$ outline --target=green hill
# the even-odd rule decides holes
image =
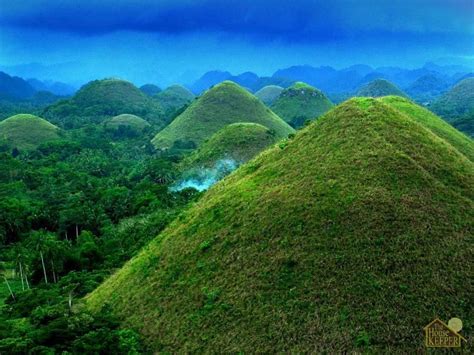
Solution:
[[[275,143],[277,139],[274,133],[267,128],[259,124],[253,123],[235,123],[224,127],[213,135],[196,150],[183,160],[182,164],[184,168],[197,167],[212,167],[214,163],[220,159],[227,158],[232,159],[240,163],[246,162],[263,150],[269,146]]]
[[[59,131],[58,127],[39,117],[29,114],[19,114],[8,118],[0,122],[0,141],[6,143],[11,148],[16,148],[21,151],[24,150],[33,150],[43,143],[59,138]]]
[[[63,100],[46,108],[43,113],[44,117],[64,128],[73,128],[92,123],[101,123],[105,120],[111,117],[122,114],[133,114],[138,116],[159,127],[164,125],[163,110],[159,103],[154,101],[131,83],[123,80],[115,79],[105,79],[103,80],[95,80],[83,86],[71,99]]]
[[[140,91],[141,91],[147,95],[150,96],[152,96],[162,91],[159,87],[153,84],[146,84],[139,87]]]
[[[343,103],[298,133],[293,139],[265,151],[216,185],[141,252],[85,299],[88,308],[97,310],[106,304],[129,325],[139,330],[156,352],[342,353],[404,353],[425,351],[423,327],[437,317],[447,320],[454,316],[467,320],[462,334],[473,333],[471,324],[473,284],[468,282],[472,268],[472,229],[474,225],[474,164],[444,139],[420,122],[377,99],[357,98]],[[440,121],[436,116],[426,119]]]
[[[262,102],[268,106],[271,106],[274,102],[279,96],[284,89],[282,87],[275,85],[268,85],[259,90],[255,93],[255,96],[259,98]]]
[[[164,129],[156,135],[152,142],[158,149],[177,147],[195,147],[200,145],[204,140],[209,138],[217,131],[231,123],[244,122],[258,123],[274,131],[277,137],[282,138],[293,132],[293,129],[277,116],[258,99],[240,86],[230,81],[226,81],[215,86],[207,91],[190,105],[184,112],[177,117]]]
[[[141,118],[137,116],[129,114],[123,114],[116,116],[111,119],[105,123],[107,129],[115,131],[119,130],[123,127],[131,130],[135,132],[141,132],[151,126],[148,122]]]
[[[384,79],[376,79],[364,85],[357,90],[356,96],[365,97],[380,97],[392,95],[404,97],[408,96],[396,86],[392,83]]]
[[[329,99],[320,91],[307,84],[300,82],[298,82],[284,90],[271,106],[273,111],[293,127],[297,128],[302,127],[306,120],[314,119],[320,116],[330,109],[333,105]]]
[[[444,94],[432,104],[431,109],[438,114],[454,125],[454,126],[472,136],[474,136],[474,78],[468,78],[461,81],[450,90]]]
[[[166,112],[174,112],[179,109],[185,105],[190,103],[195,97],[193,93],[186,88],[180,85],[173,85],[153,96],[159,102]]]

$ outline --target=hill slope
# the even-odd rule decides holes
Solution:
[[[411,352],[424,349],[422,328],[437,316],[445,320],[455,315],[464,320],[472,315],[472,284],[467,282],[472,265],[472,232],[474,216],[474,164],[450,145],[418,122],[376,99],[358,98],[342,104],[297,134],[294,139],[264,152],[209,190],[200,201],[179,218],[137,256],[86,298],[87,306],[95,311],[107,303],[128,324],[138,328],[156,351],[203,352],[338,352],[371,350],[375,352]],[[473,330],[470,322],[462,332],[467,335]]]
[[[193,93],[186,88],[180,85],[173,85],[153,96],[161,105],[166,112],[175,111],[185,105],[192,101],[196,97]]]
[[[384,79],[376,79],[364,85],[357,90],[356,96],[367,97],[379,97],[392,95],[404,97],[408,96],[396,86],[392,83]]]
[[[288,88],[284,90],[271,106],[272,110],[294,128],[298,128],[302,126],[306,120],[313,119],[318,117],[330,109],[333,105],[329,99],[320,91],[309,85],[301,82],[297,82]]]
[[[220,129],[229,124],[240,122],[249,122],[258,123],[274,131],[277,137],[282,138],[293,132],[293,129],[277,116],[260,101],[247,91],[233,82],[225,81],[209,90],[198,99],[194,101],[185,111],[176,118],[164,129],[156,135],[152,142],[158,149],[174,147],[172,145],[198,146]]]
[[[268,85],[259,90],[255,93],[255,96],[259,98],[262,102],[268,106],[270,106],[278,97],[284,89],[282,87],[275,85]]]
[[[163,125],[163,111],[160,105],[138,89],[131,83],[123,80],[115,79],[102,79],[93,81],[85,85],[70,99],[61,101],[45,109],[43,115],[54,123],[66,128],[73,128],[82,126],[91,123],[101,123],[106,119],[121,114],[133,114],[143,118],[149,122],[158,126]]]
[[[232,159],[240,163],[246,162],[252,158],[267,147],[276,142],[277,138],[268,128],[256,123],[234,123],[223,128],[210,137],[211,138],[203,143],[200,147],[184,159],[182,165],[187,168],[190,167],[211,167],[217,160],[225,158]]]
[[[59,138],[59,131],[58,127],[39,117],[28,114],[19,114],[8,118],[0,122],[0,141],[6,142],[9,147],[21,150],[30,150],[34,149],[43,143]]]
[[[406,90],[409,95],[415,99],[419,101],[430,101],[437,97],[446,91],[448,85],[444,80],[437,76],[433,74],[427,74],[420,77],[411,84]]]

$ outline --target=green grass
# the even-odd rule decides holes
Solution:
[[[92,81],[82,87],[72,98],[60,101],[46,108],[43,113],[43,116],[52,122],[59,125],[64,128],[76,128],[91,123],[102,123],[106,120],[117,115],[124,114],[131,114],[136,115],[159,127],[164,126],[164,112],[160,104],[141,91],[131,83],[123,80],[115,79],[105,79]]]
[[[36,148],[41,144],[59,138],[59,131],[58,127],[39,117],[29,114],[19,114],[8,118],[0,122],[0,140],[5,142],[11,148],[16,148],[21,151],[26,150],[32,150]]]
[[[137,132],[141,132],[148,127],[151,127],[149,123],[143,119],[137,116],[129,114],[122,114],[114,117],[110,120],[105,123],[107,129],[114,130],[118,130],[120,126],[128,127],[133,130]]]
[[[166,112],[170,111],[174,111],[191,102],[195,97],[193,93],[186,88],[180,85],[173,85],[169,87],[153,96],[155,100],[159,102]]]
[[[431,130],[435,134],[442,138],[473,162],[474,162],[474,146],[472,140],[464,134],[458,131],[452,129],[451,125],[433,114],[432,112],[418,105],[413,104],[410,100],[396,96],[388,96],[380,99],[383,102],[408,115],[415,120]]]
[[[284,89],[282,87],[275,85],[268,85],[259,90],[255,93],[255,96],[261,100],[265,105],[270,106],[274,103],[274,102],[279,96]]]
[[[376,79],[364,85],[357,90],[356,96],[365,97],[380,97],[392,95],[404,97],[408,96],[394,84],[384,79]]]
[[[234,123],[223,128],[214,134],[210,139],[206,141],[196,150],[184,159],[181,165],[184,170],[193,167],[212,167],[218,159],[229,158],[235,160],[239,163],[246,162],[263,150],[276,142],[277,138],[269,129],[259,124],[253,123]]]
[[[277,137],[282,138],[293,132],[293,129],[277,116],[258,99],[250,93],[238,85],[230,81],[226,81],[213,87],[196,100],[181,114],[176,118],[164,129],[156,135],[152,142],[157,149],[170,148],[177,142],[191,143],[198,146],[205,140],[209,138],[220,129],[231,123],[244,122],[249,122],[258,123],[274,131]]]
[[[155,351],[172,352],[309,352],[313,353],[368,352],[403,353],[424,351],[423,327],[436,317],[447,320],[456,315],[464,321],[463,335],[473,334],[472,295],[474,291],[471,281],[474,209],[474,165],[466,156],[424,124],[377,99],[356,97],[335,108],[287,141],[263,152],[210,189],[199,201],[176,220],[138,255],[85,299],[88,308],[96,311],[108,303],[128,326],[137,327]],[[441,124],[436,116],[428,116],[428,120],[439,121],[429,125],[433,127]]]
[[[298,82],[284,90],[271,106],[272,110],[294,128],[298,128],[304,125],[305,121],[317,118],[334,106],[329,99],[320,91],[305,83]]]

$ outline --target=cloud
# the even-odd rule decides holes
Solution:
[[[141,0],[65,0],[61,1],[27,0],[20,1],[0,0],[0,26],[10,26],[73,33],[86,36],[108,33],[118,31],[130,31],[175,34],[194,32],[220,32],[255,37],[268,40],[282,40],[329,41],[377,32],[390,33],[402,32],[415,34],[438,33],[464,33],[473,34],[472,17],[474,3],[470,0],[332,0],[274,0],[270,1],[256,0],[163,0],[159,1]]]

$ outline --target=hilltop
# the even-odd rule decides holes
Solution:
[[[111,119],[105,123],[105,127],[110,130],[115,131],[124,130],[122,129],[127,129],[135,133],[139,133],[143,131],[151,125],[148,122],[141,118],[135,115],[127,114],[123,114],[116,116]]]
[[[258,123],[274,131],[278,138],[283,138],[294,130],[249,92],[233,82],[226,81],[208,90],[200,97],[192,102],[188,108],[171,122],[168,126],[157,134],[152,142],[158,149],[177,147],[184,147],[191,148],[199,146],[204,140],[209,138],[217,131],[229,124],[240,122],[249,122]]]
[[[404,97],[408,96],[402,91],[394,84],[384,79],[376,79],[364,85],[357,90],[356,96],[367,97],[380,97],[392,95]]]
[[[190,103],[195,97],[193,93],[186,88],[180,85],[173,85],[153,96],[161,105],[166,112],[174,112],[181,108],[185,105]]]
[[[90,82],[82,87],[72,98],[61,101],[44,109],[43,115],[51,121],[65,128],[73,128],[82,126],[91,123],[101,123],[106,119],[121,114],[133,114],[143,118],[150,123],[159,127],[164,124],[163,117],[163,110],[160,105],[141,91],[131,83],[123,80],[115,79],[104,79]]]
[[[288,140],[262,153],[210,189],[200,200],[177,219],[139,254],[86,298],[87,308],[96,311],[106,304],[124,320],[124,325],[139,329],[155,352],[248,352],[252,353],[301,352],[333,353],[338,352],[402,352],[425,351],[422,328],[434,318],[448,319],[454,315],[467,320],[471,313],[472,284],[468,283],[472,266],[472,232],[474,216],[474,164],[451,144],[422,122],[377,99],[356,97],[335,108]],[[424,118],[433,127],[443,125],[435,115]],[[453,128],[444,125],[446,137],[457,134]],[[469,333],[472,327],[468,323],[463,331]]]
[[[15,148],[21,151],[26,150],[33,150],[43,143],[60,138],[59,137],[59,131],[58,127],[39,117],[29,114],[19,114],[8,118],[0,122],[0,142],[3,141],[11,148]]]
[[[311,86],[302,82],[298,82],[283,91],[271,106],[272,110],[294,128],[299,128],[308,120],[314,119],[320,116],[334,106],[328,98],[327,98],[325,94]]]
[[[235,123],[224,127],[213,135],[196,150],[183,160],[182,166],[186,168],[195,167],[211,167],[220,159],[226,158],[234,160],[240,164],[249,160],[269,146],[275,143],[277,139],[274,133],[266,127],[256,123]]]
[[[264,87],[255,93],[255,96],[259,98],[262,102],[268,106],[271,106],[273,103],[279,96],[284,89],[282,87],[275,85],[269,85]]]
[[[413,82],[406,90],[409,95],[419,101],[430,101],[437,97],[447,90],[448,84],[441,78],[433,74],[428,74],[422,76]]]
[[[157,94],[162,91],[159,87],[153,84],[144,84],[146,85],[142,85],[139,89],[144,93],[149,96],[153,96],[153,95]]]

